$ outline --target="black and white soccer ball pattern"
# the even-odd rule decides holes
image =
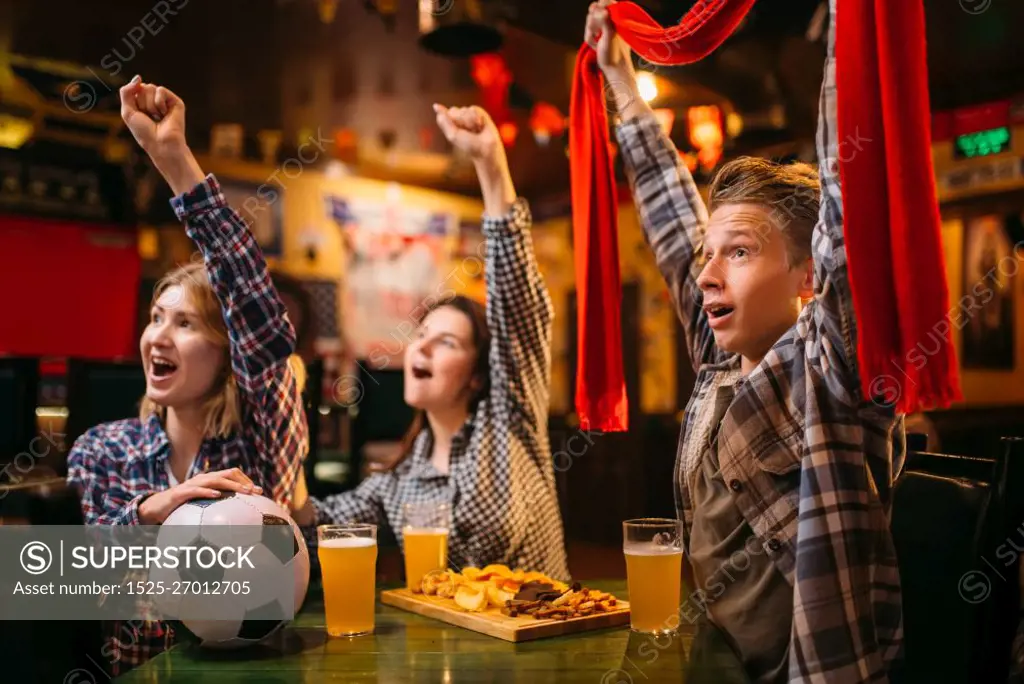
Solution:
[[[226,568],[216,564],[208,568],[162,568],[150,570],[148,581],[162,583],[162,592],[152,595],[153,604],[167,616],[178,640],[190,641],[206,648],[235,649],[257,644],[276,633],[290,621],[282,617],[284,613],[298,612],[308,589],[310,570],[308,549],[300,529],[282,507],[266,497],[225,492],[217,499],[195,499],[180,506],[163,522],[157,538],[158,547],[177,546],[211,547],[216,551],[224,547],[254,546],[248,557],[255,567],[260,581],[250,581],[244,593],[238,590],[241,581],[254,578],[254,570]],[[294,542],[290,549],[284,549],[280,536],[280,525],[290,525]],[[266,539],[276,539],[278,543],[266,544]],[[192,590],[181,590],[189,582]],[[218,619],[204,619],[216,615]]]

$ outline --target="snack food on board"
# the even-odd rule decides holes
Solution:
[[[537,619],[567,619],[616,610],[617,598],[609,593],[590,589],[575,583],[571,586],[537,572],[529,572],[519,569],[514,571],[503,565],[489,565],[484,568],[467,567],[462,572],[448,571],[434,571],[424,576],[417,587],[418,593],[453,600],[456,605],[469,612],[480,612],[490,609],[499,609],[501,613],[510,617],[531,616]]]

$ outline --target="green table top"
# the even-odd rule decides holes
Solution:
[[[508,642],[378,603],[375,634],[357,638],[331,638],[326,635],[323,606],[319,592],[313,591],[294,622],[267,643],[239,652],[212,652],[182,643],[116,680],[120,684],[140,683],[157,684],[208,682],[258,684],[332,682],[409,682],[429,684],[477,681],[537,684],[541,682],[586,682],[590,684],[632,684],[670,682],[729,684],[748,681],[737,658],[714,627],[702,622],[691,626],[684,621],[677,635],[658,637],[633,633],[626,626],[517,643]],[[585,585],[607,591],[628,600],[625,581],[589,581]]]

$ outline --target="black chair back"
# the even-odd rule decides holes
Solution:
[[[103,362],[75,359],[70,359],[68,365],[68,377],[67,398],[68,414],[66,443],[70,449],[76,439],[89,429],[99,424],[138,416],[141,402],[146,390],[145,374],[142,365],[137,362]]]
[[[972,457],[909,451],[905,470],[893,493],[892,530],[899,562],[902,587],[906,662],[901,681],[914,682],[936,681],[951,682],[1005,681],[1008,670],[1009,656],[1018,613],[1019,597],[1019,559],[1006,553],[1006,542],[1019,520],[1011,525],[1009,512],[1016,507],[1017,486],[1008,480],[1011,462],[1020,459],[1015,442],[1006,442],[1006,447],[994,457]]]
[[[30,451],[30,445],[37,432],[35,411],[38,401],[39,373],[39,361],[35,358],[12,357],[0,359],[0,484],[5,480],[5,466],[13,462],[19,454]]]

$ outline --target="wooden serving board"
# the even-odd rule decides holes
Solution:
[[[453,600],[413,593],[405,588],[393,590],[381,591],[380,598],[382,603],[507,641],[518,642],[629,624],[630,614],[628,602],[617,601],[616,610],[563,620],[545,619],[539,620],[529,615],[513,618],[502,614],[499,609],[493,608],[480,612],[469,612],[458,607]]]

